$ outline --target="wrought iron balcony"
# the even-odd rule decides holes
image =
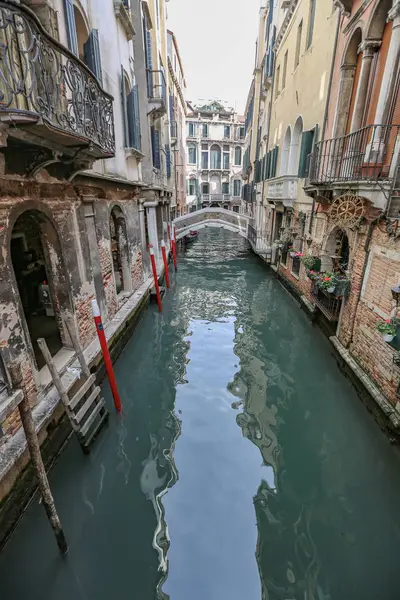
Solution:
[[[102,89],[96,78],[83,62],[77,57],[46,33],[36,16],[27,8],[0,1],[0,121],[26,127],[37,136],[48,139],[65,149],[69,147],[75,152],[81,147],[90,155],[97,158],[114,156],[115,152],[115,142],[113,108],[113,98]]]
[[[362,181],[366,182],[389,181],[393,179],[399,152],[398,143],[400,132],[400,125],[370,125],[348,135],[319,142],[311,155],[310,166],[310,183],[324,185],[337,182],[353,182]]]
[[[147,69],[147,79],[148,97],[150,109],[150,113],[156,113],[158,117],[167,113],[167,90],[165,76],[163,70],[153,70]]]
[[[289,207],[293,206],[293,202],[297,199],[298,181],[297,176],[284,175],[267,181],[267,189],[266,193],[268,200],[282,202],[283,206]]]
[[[320,288],[313,281],[311,288],[311,295],[315,304],[329,321],[333,321],[334,322],[338,321],[343,300],[339,297]]]

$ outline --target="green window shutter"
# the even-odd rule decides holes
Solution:
[[[128,131],[129,148],[141,149],[140,119],[139,110],[139,105],[138,86],[134,86],[127,98]]]
[[[76,28],[74,9],[72,0],[64,0],[64,8],[66,24],[67,31],[68,47],[75,55],[79,56],[78,44]]]
[[[125,80],[124,70],[121,64],[121,92],[122,114],[123,119],[124,141],[124,146],[128,148],[129,142],[129,137],[128,116],[127,97],[126,93]]]
[[[83,46],[84,50],[84,61],[85,63],[96,77],[102,86],[102,71],[100,51],[99,37],[97,29],[93,29],[91,32],[87,41]]]
[[[302,135],[300,154],[298,176],[300,178],[305,178],[307,173],[308,159],[308,155],[312,153],[314,134],[314,130],[309,131],[304,131]]]
[[[278,157],[279,147],[277,146],[273,149],[272,153],[272,157],[271,162],[272,162],[271,171],[271,178],[275,178],[276,177],[276,173],[277,167]]]

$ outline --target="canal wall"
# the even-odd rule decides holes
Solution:
[[[391,441],[400,442],[400,413],[363,369],[354,356],[344,346],[335,334],[335,327],[324,319],[321,313],[317,311],[304,285],[300,285],[300,280],[286,267],[280,270],[279,265],[272,265],[262,256],[255,252],[297,302],[300,308],[305,311],[311,322],[317,324],[332,343],[332,353],[335,357],[339,368],[350,380],[354,386],[359,397],[380,427],[389,437]],[[379,361],[378,355],[375,360]]]
[[[0,459],[0,550],[26,509],[36,490],[36,480],[26,443],[24,432],[21,428],[9,441],[2,445],[2,451]],[[50,470],[72,433],[71,426],[54,386],[49,382],[38,404],[32,409],[46,469]],[[153,279],[149,277],[115,315],[105,327],[105,331],[113,361],[115,361],[130,338],[139,319],[149,302]],[[96,374],[97,384],[105,378],[105,370],[99,342],[96,338],[84,351],[84,355],[91,372]],[[79,364],[74,360],[63,375],[62,380],[67,389],[71,389],[79,376]],[[160,280],[164,275],[162,270]]]

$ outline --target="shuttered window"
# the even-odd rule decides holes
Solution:
[[[277,165],[278,159],[279,147],[277,146],[272,150],[271,163],[271,178],[277,177],[276,176]]]
[[[166,157],[166,164],[167,178],[170,178],[171,176],[171,156],[170,147],[168,143],[165,147]]]
[[[139,94],[138,87],[136,84],[132,89],[128,96],[127,103],[128,122],[129,142],[129,147],[134,148],[137,150],[141,150],[141,139],[140,122],[139,99]]]
[[[97,29],[93,29],[91,32],[87,41],[83,46],[84,50],[84,61],[85,63],[96,77],[102,86],[102,71],[100,51],[99,37]]]
[[[78,44],[76,28],[74,9],[72,0],[64,0],[64,6],[66,25],[67,31],[68,47],[75,55],[79,56]]]
[[[158,169],[162,168],[161,167],[160,146],[160,132],[152,125],[151,130],[152,152],[153,166]]]
[[[298,178],[304,178],[308,173],[309,160],[308,158],[311,153],[313,148],[315,131],[311,130],[312,131],[304,131],[302,135],[300,154],[299,163]]]
[[[152,56],[152,40],[150,31],[146,28],[145,32],[146,48],[146,58],[147,76],[148,98],[152,98],[154,94],[153,91],[154,87],[153,80],[153,75],[152,71],[153,67]]]
[[[126,87],[126,83],[124,69],[121,64],[121,93],[122,113],[123,121],[124,143],[124,147],[129,147],[129,138],[128,115],[127,100]]]
[[[316,4],[316,0],[310,0],[309,22],[308,26],[307,43],[307,47],[308,49],[311,45],[313,40],[313,36],[315,20]]]

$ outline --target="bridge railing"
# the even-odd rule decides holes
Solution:
[[[238,231],[242,235],[247,236],[248,221],[248,217],[222,208],[205,208],[175,219],[174,224],[176,226],[178,239],[183,236],[192,229],[200,228],[208,226],[218,226],[225,227],[234,231]]]

